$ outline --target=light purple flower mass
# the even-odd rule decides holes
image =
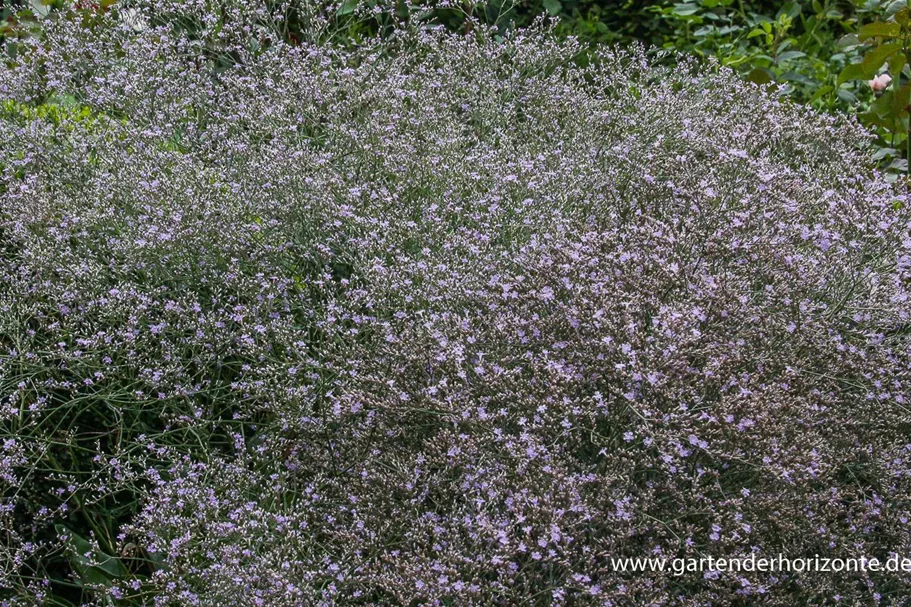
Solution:
[[[484,27],[455,35],[414,24],[351,49],[327,43],[315,15],[310,38],[295,46],[279,41],[266,2],[133,1],[129,14],[111,10],[91,29],[65,10],[0,69],[0,584],[0,603],[25,607],[62,592],[75,604],[223,607],[313,605],[746,605],[820,604],[838,594],[845,605],[911,593],[908,575],[622,572],[609,565],[615,556],[728,557],[761,554],[911,555],[911,414],[907,407],[911,377],[911,242],[907,192],[871,170],[864,147],[870,138],[856,123],[797,107],[737,79],[730,70],[683,59],[668,69],[639,49],[584,51],[577,41],[558,42],[544,26],[498,36]]]

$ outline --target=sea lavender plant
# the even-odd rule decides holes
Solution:
[[[481,25],[458,35],[412,24],[352,50],[327,43],[330,21],[312,9],[312,37],[293,46],[272,35],[287,6],[174,1],[130,4],[127,20],[116,7],[92,18],[64,10],[0,70],[0,481],[3,487],[0,577],[6,603],[190,606],[385,605],[695,605],[901,604],[911,588],[908,572],[710,573],[624,572],[611,565],[612,556],[911,556],[910,330],[911,242],[906,192],[874,171],[866,159],[867,134],[853,122],[810,112],[771,96],[725,69],[681,59],[673,70],[652,63],[645,52],[598,49],[579,63],[580,45],[555,40],[544,25],[499,37]]]

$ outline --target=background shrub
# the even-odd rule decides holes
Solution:
[[[211,13],[206,4],[173,1],[99,13],[62,12],[0,69],[0,380],[2,384],[3,584],[9,604],[219,605],[650,604],[899,604],[909,590],[905,574],[746,574],[742,577],[624,573],[609,567],[615,556],[868,555],[910,554],[908,486],[909,288],[911,257],[906,194],[869,167],[866,133],[852,121],[818,114],[770,95],[717,64],[655,64],[641,52],[598,49],[580,66],[583,46],[541,27],[500,33],[474,21],[465,35],[411,25],[351,48],[331,42],[337,8],[308,12],[300,41],[282,41],[283,14],[238,2]]]

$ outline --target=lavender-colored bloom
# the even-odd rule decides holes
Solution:
[[[86,533],[90,560],[108,554],[130,565],[110,588],[87,589],[85,601],[140,600],[163,606],[630,604],[728,604],[761,593],[773,604],[804,604],[837,594],[850,605],[909,593],[907,578],[886,573],[862,579],[820,572],[795,578],[769,573],[627,573],[608,567],[610,556],[684,556],[794,553],[911,554],[908,425],[911,246],[907,193],[870,169],[859,126],[788,104],[721,69],[681,59],[673,70],[651,62],[643,51],[598,49],[579,67],[580,43],[556,41],[543,27],[502,36],[479,26],[467,34],[447,34],[416,23],[352,50],[325,42],[333,22],[312,13],[310,37],[294,46],[282,42],[279,4],[165,0],[99,14],[94,29],[82,28],[83,14],[65,11],[0,70],[0,477],[0,583],[27,604],[75,561],[73,537],[57,531],[92,512],[119,512],[108,537]],[[135,513],[119,501],[125,494],[139,501]]]

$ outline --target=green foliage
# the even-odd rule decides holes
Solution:
[[[911,138],[909,134],[909,115],[911,99],[911,72],[908,67],[911,56],[911,10],[908,5],[896,7],[897,3],[893,3],[890,10],[879,20],[863,25],[857,33],[857,41],[863,51],[861,59],[845,67],[839,76],[839,83],[861,80],[868,80],[876,95],[875,100],[861,107],[858,116],[861,121],[878,134],[880,143],[877,159],[888,163],[888,168],[908,171],[908,159],[911,154]]]
[[[53,98],[40,105],[31,106],[10,100],[6,100],[0,103],[0,117],[9,120],[26,124],[35,120],[42,120],[66,128],[73,122],[84,122],[86,126],[91,126],[96,119],[91,108],[80,104],[72,97]]]
[[[797,102],[808,104],[822,111],[856,113],[863,124],[878,134],[875,158],[889,172],[907,172],[908,142],[908,98],[911,88],[895,74],[911,75],[908,69],[910,36],[908,3],[904,0],[796,0],[783,3],[742,0],[665,0],[661,2],[621,3],[627,22],[638,24],[625,30],[608,28],[596,18],[583,18],[579,8],[550,12],[566,18],[560,25],[561,32],[600,42],[612,42],[637,38],[668,49],[714,59],[740,73],[746,79],[761,85],[776,85],[781,94]],[[885,69],[895,78],[889,90],[875,97],[868,81]]]
[[[833,110],[847,110],[858,100],[854,92],[838,86],[837,77],[842,68],[856,56],[856,46],[838,42],[855,31],[860,18],[860,9],[843,1],[831,0],[796,1],[780,4],[777,10],[768,11],[754,3],[731,0],[702,0],[698,2],[677,2],[653,10],[663,19],[674,25],[674,34],[662,44],[665,48],[717,58],[721,63],[737,70],[749,80],[761,84],[775,83],[781,86],[781,92],[800,102],[810,103],[820,109]]]
[[[56,530],[61,538],[65,538],[68,547],[73,568],[78,574],[81,582],[86,585],[100,585],[109,586],[113,580],[126,577],[128,573],[127,569],[117,557],[107,554],[93,545],[89,541],[61,525],[57,525]]]

